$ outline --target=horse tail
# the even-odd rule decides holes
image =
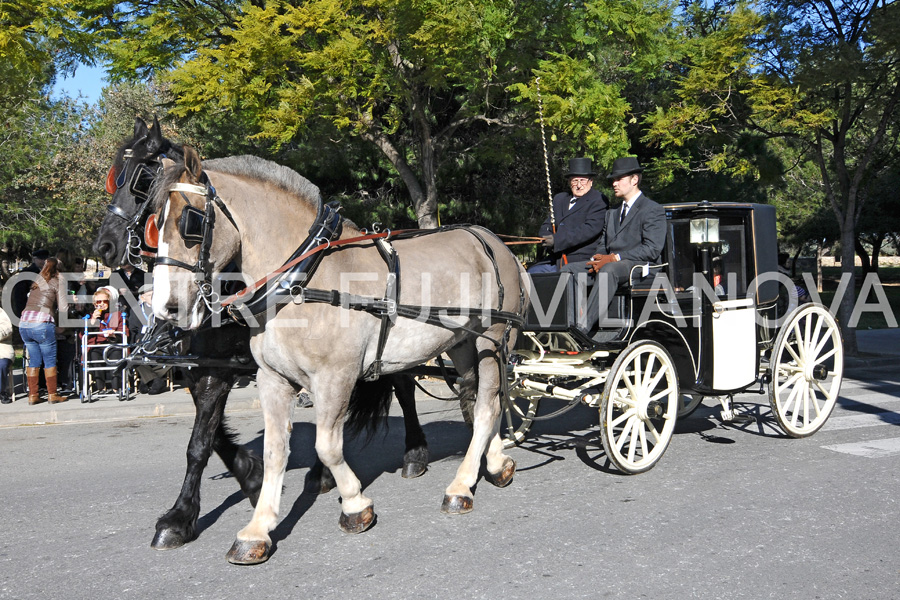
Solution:
[[[382,377],[373,381],[358,380],[350,396],[346,425],[350,434],[357,435],[365,432],[366,443],[370,440],[380,424],[386,420],[392,398],[393,384],[390,377]]]

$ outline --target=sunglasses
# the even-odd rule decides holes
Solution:
[[[107,305],[109,304],[109,301],[107,300],[98,300],[94,302],[94,306]]]

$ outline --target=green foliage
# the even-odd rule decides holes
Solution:
[[[50,248],[67,247],[74,251],[86,251],[94,228],[102,215],[102,205],[97,202],[104,179],[91,164],[93,154],[84,121],[86,107],[66,98],[57,102],[38,101],[26,103],[16,115],[10,115],[0,153],[0,243],[8,247],[41,245]]]

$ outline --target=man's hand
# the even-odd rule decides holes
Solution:
[[[591,260],[587,262],[589,272],[594,273],[598,272],[603,266],[609,263],[618,261],[616,254],[598,254],[593,256]]]
[[[542,244],[544,247],[552,249],[554,245],[554,235],[544,236],[543,239]]]

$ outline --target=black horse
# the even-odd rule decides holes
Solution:
[[[158,519],[151,546],[157,549],[177,548],[196,538],[200,504],[200,485],[203,472],[214,449],[237,480],[242,491],[255,507],[262,483],[263,467],[261,458],[237,443],[236,436],[226,425],[224,411],[229,393],[238,377],[255,373],[256,367],[249,350],[249,328],[232,324],[214,328],[205,328],[191,335],[189,341],[191,354],[201,357],[196,367],[184,370],[196,409],[195,420],[187,451],[187,470],[180,494],[172,508]],[[184,160],[182,147],[163,137],[157,118],[150,127],[142,119],[136,118],[132,137],[120,146],[107,179],[107,189],[113,196],[93,248],[111,266],[129,261],[140,265],[141,255],[152,255],[153,249],[145,245],[143,231],[149,213],[145,209],[150,188],[165,159],[178,163]],[[382,377],[377,390],[382,405],[390,401],[390,391],[394,391],[404,415],[406,442],[402,473],[403,477],[416,477],[426,472],[429,449],[415,409],[415,381],[411,375],[398,374]],[[318,459],[307,477],[306,490],[323,494],[336,486],[330,473]],[[349,420],[355,423],[367,422],[365,417],[351,414]]]

